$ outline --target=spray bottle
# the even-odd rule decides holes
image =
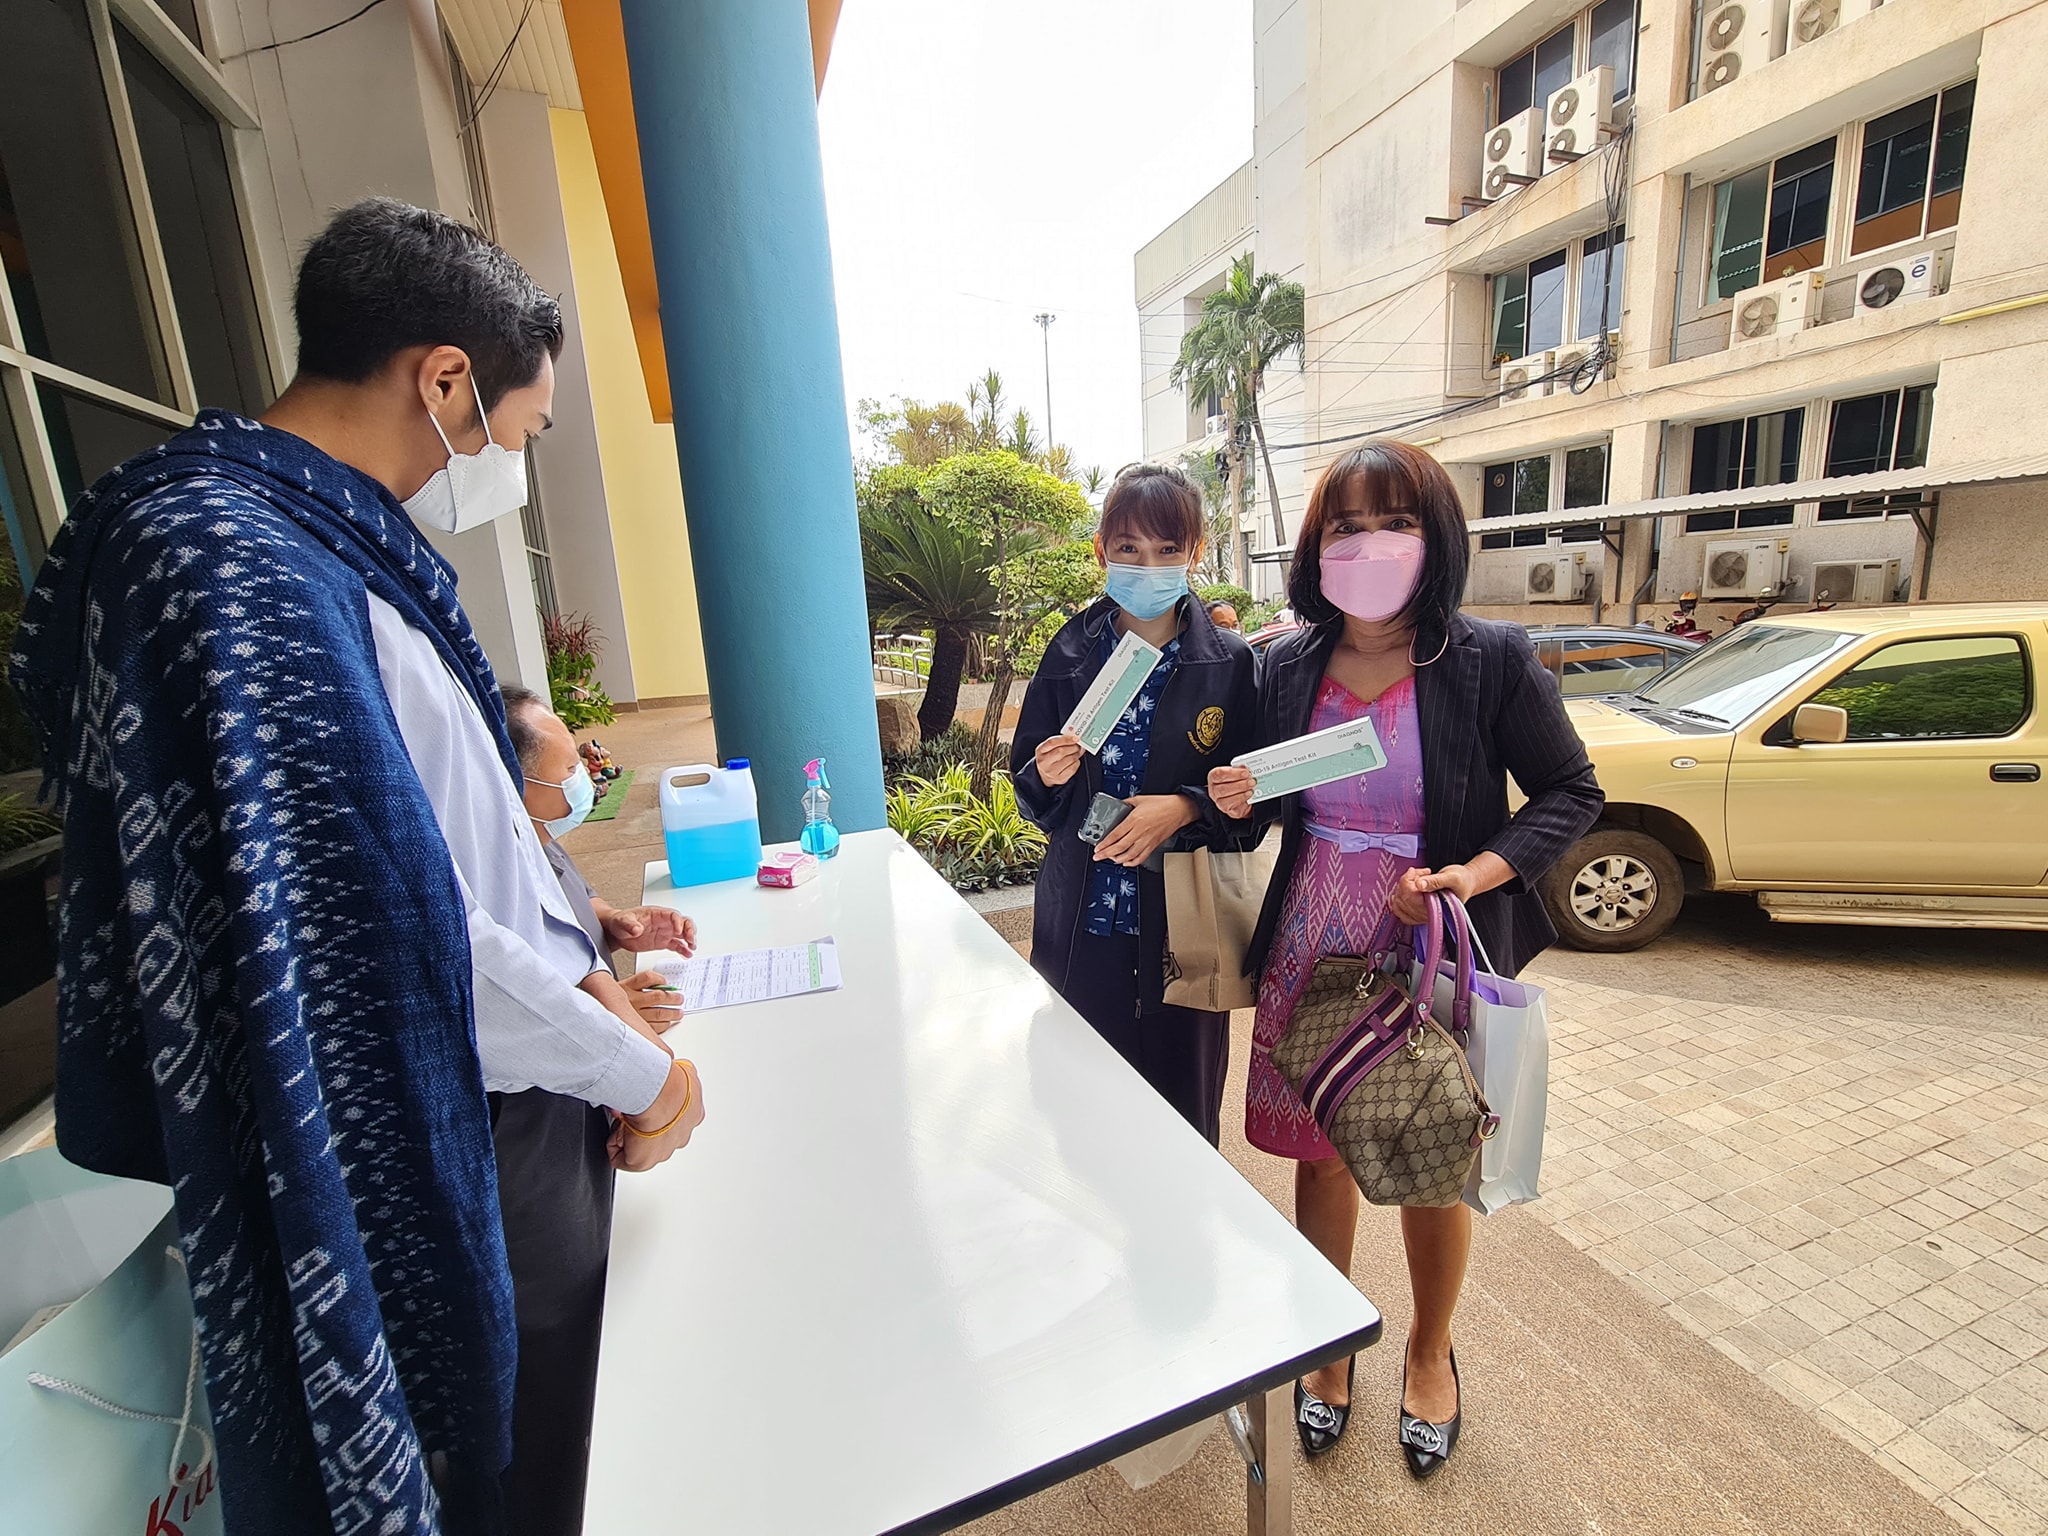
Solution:
[[[799,840],[801,849],[820,860],[832,858],[839,852],[840,835],[829,815],[830,798],[829,784],[823,759],[819,758],[806,763],[807,786],[802,801],[805,817],[805,824]]]

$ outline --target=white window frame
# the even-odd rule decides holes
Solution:
[[[1590,448],[1600,448],[1606,453],[1606,484],[1600,505],[1612,497],[1612,436],[1596,436],[1566,443],[1555,447],[1516,454],[1507,459],[1493,462],[1516,464],[1533,459],[1548,459],[1550,464],[1547,512],[1565,513],[1572,510],[1563,506],[1567,455]],[[1490,535],[1485,532],[1484,492],[1482,479],[1482,517],[1473,523],[1473,529],[1482,535],[1481,553],[1492,553],[1543,547],[1574,547],[1601,542],[1601,526],[1597,521],[1568,526],[1562,524],[1543,528],[1544,543],[1512,544],[1498,548],[1488,548],[1485,538],[1527,533],[1528,529],[1512,530],[1506,535]],[[1482,477],[1492,464],[1479,466]]]
[[[9,285],[0,282],[0,385],[27,480],[16,513],[36,523],[45,544],[57,534],[69,505],[38,397],[38,383],[47,383],[97,404],[175,431],[190,425],[200,404],[185,347],[118,48],[116,24],[215,117],[221,129],[229,185],[236,205],[264,349],[262,360],[276,387],[282,380],[271,312],[262,295],[262,269],[253,246],[250,198],[234,133],[258,129],[258,118],[210,60],[152,0],[83,0],[122,178],[126,204],[139,251],[138,297],[155,342],[170,402],[147,398],[29,353]],[[203,36],[211,38],[205,4],[198,5]]]
[[[1836,219],[1831,222],[1830,254],[1836,262],[1864,267],[1882,265],[1891,254],[1909,250],[1945,238],[1954,240],[1960,228],[1960,213],[1957,224],[1931,233],[1925,229],[1927,210],[1933,195],[1934,154],[1938,147],[1941,105],[1948,92],[1962,85],[1975,83],[1979,77],[1975,71],[1858,121],[1842,131],[1837,143],[1854,142],[1853,154],[1837,158]],[[1867,131],[1874,121],[1931,96],[1935,99],[1935,143],[1930,149],[1928,188],[1921,198],[1921,233],[1864,252],[1851,254],[1855,227],[1855,203],[1860,190],[1860,179]],[[1964,181],[1966,196],[1968,177],[1966,165]]]
[[[1578,335],[1587,240],[1604,238],[1607,231],[1603,228],[1567,240],[1561,248],[1565,256],[1564,330],[1568,333],[1556,345],[1560,347],[1598,340],[1597,336]],[[1485,311],[1487,372],[1495,375],[1504,361],[1513,361],[1497,354],[1498,280],[1518,270],[1525,275],[1533,262],[1557,254],[1555,248],[1503,272],[1487,274]],[[1623,265],[1623,299],[1627,275],[1628,254],[1633,238],[1625,224],[1618,226]],[[1620,337],[1627,307],[1619,302],[1607,334]],[[1525,308],[1525,349],[1527,345],[1527,313]]]
[[[1591,70],[1592,14],[1603,0],[1595,0],[1560,25],[1548,28],[1491,70],[1487,83],[1490,127],[1501,122],[1500,75],[1503,70],[1568,28],[1573,32],[1573,79]],[[1640,61],[1639,41],[1642,28],[1643,0],[1634,0],[1635,40],[1632,49],[1629,89],[1615,97],[1615,107],[1634,99],[1639,86],[1636,77]],[[1545,102],[1531,102],[1535,106],[1546,106]]]

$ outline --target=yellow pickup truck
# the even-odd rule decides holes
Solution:
[[[1608,798],[1602,819],[1543,882],[1543,898],[1565,942],[1586,950],[1629,951],[1653,941],[1675,921],[1688,888],[1753,892],[1774,921],[2048,930],[2048,715],[2040,697],[2048,661],[2048,603],[1874,606],[1755,620],[1722,638],[1632,694],[1567,702]]]

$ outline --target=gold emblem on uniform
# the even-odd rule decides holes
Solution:
[[[1221,740],[1225,719],[1224,712],[1220,707],[1210,706],[1202,710],[1198,716],[1193,730],[1189,734],[1189,739],[1199,752],[1206,754],[1214,750]]]

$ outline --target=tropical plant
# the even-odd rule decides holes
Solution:
[[[1233,571],[1237,538],[1233,508],[1240,504],[1235,495],[1237,481],[1217,469],[1217,455],[1205,453],[1184,454],[1179,461],[1181,468],[1200,490],[1203,502],[1206,545],[1205,567],[1219,581],[1230,581],[1234,575],[1249,575]]]
[[[595,675],[603,643],[601,632],[589,615],[544,614],[542,626],[552,709],[571,731],[594,725],[610,725],[616,718],[611,700]]]
[[[883,754],[884,787],[892,789],[910,778],[934,779],[950,767],[966,765],[971,759],[977,733],[963,722],[955,720],[935,736],[921,742],[917,748],[905,754]]]
[[[1203,298],[1201,318],[1185,335],[1169,378],[1192,399],[1221,398],[1230,424],[1233,473],[1238,459],[1236,429],[1240,422],[1248,425],[1263,461],[1275,542],[1285,544],[1286,534],[1272,462],[1258,403],[1268,369],[1291,351],[1300,363],[1305,335],[1305,295],[1302,286],[1256,270],[1252,252],[1245,252],[1233,261],[1224,288]]]
[[[931,471],[903,464],[871,470],[862,480],[857,495],[869,612],[877,629],[930,631],[933,638],[931,665],[918,715],[920,735],[927,742],[948,729],[957,710],[961,684],[974,638],[994,631],[999,596],[987,544],[978,534],[935,515],[921,494]]]
[[[977,799],[986,799],[998,749],[1002,717],[1016,669],[1017,644],[1046,610],[1071,592],[1074,556],[1065,554],[1034,565],[1025,558],[1050,543],[1068,544],[1092,518],[1093,510],[1077,488],[1009,452],[987,452],[954,456],[932,470],[920,489],[921,498],[936,516],[962,532],[985,542],[996,577],[997,593],[993,675],[974,760],[973,789]]]
[[[1046,835],[1023,815],[1008,776],[996,776],[984,798],[973,794],[968,767],[956,763],[933,777],[907,776],[887,795],[885,806],[888,823],[958,889],[972,890],[1034,878],[1046,848]]]
[[[0,854],[12,852],[60,833],[62,829],[61,820],[53,813],[26,801],[18,794],[0,795]]]

